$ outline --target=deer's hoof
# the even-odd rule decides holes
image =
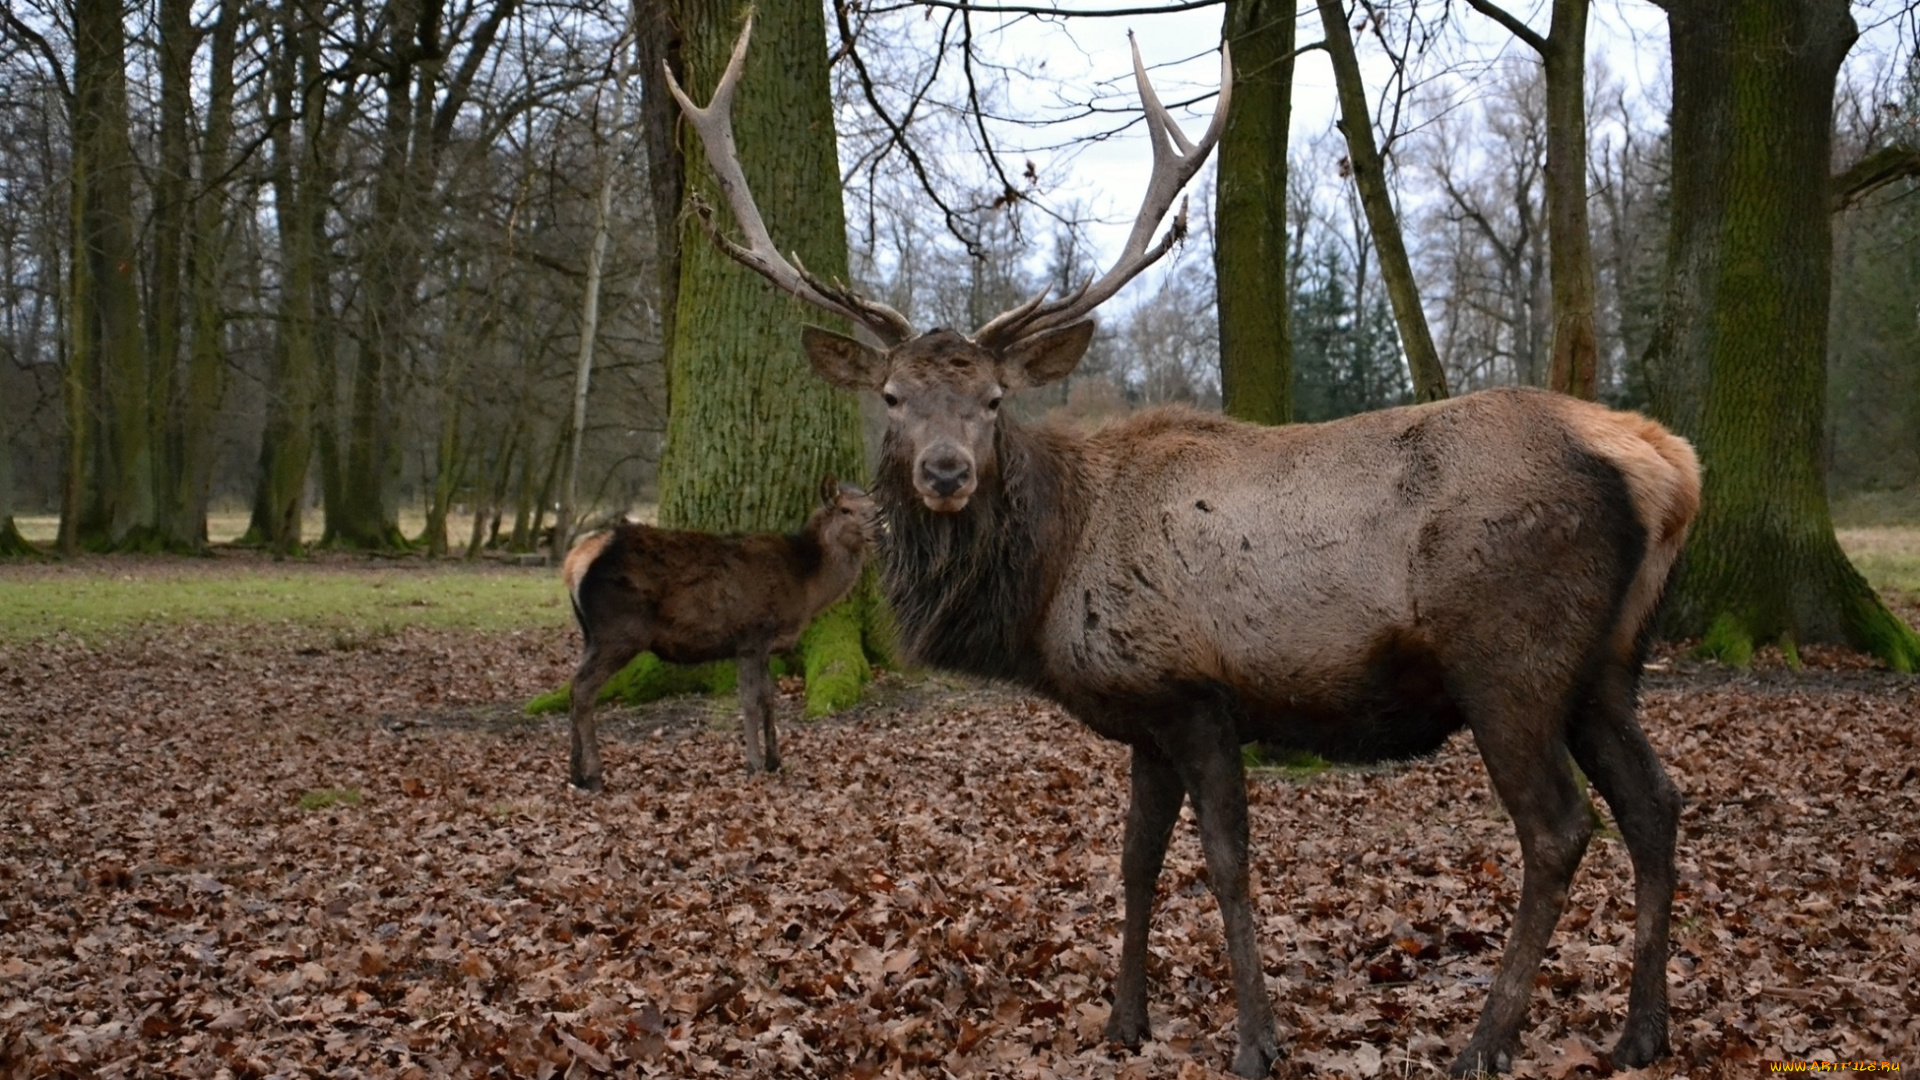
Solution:
[[[568,785],[569,790],[577,794],[588,795],[599,794],[603,789],[603,781],[598,777],[592,778],[571,778]]]
[[[1645,1067],[1660,1058],[1667,1056],[1671,1051],[1664,1025],[1645,1024],[1637,1025],[1630,1023],[1608,1056],[1615,1069],[1636,1069]]]
[[[1268,1076],[1274,1063],[1280,1056],[1277,1037],[1269,1031],[1258,1037],[1243,1037],[1235,1057],[1232,1071],[1237,1076],[1251,1080]]]
[[[1141,1044],[1151,1038],[1150,1024],[1144,1010],[1133,1012],[1116,1008],[1111,1015],[1104,1031],[1105,1041],[1137,1050]]]
[[[1449,1068],[1449,1075],[1453,1077],[1470,1077],[1489,1076],[1509,1071],[1511,1067],[1511,1054],[1505,1050],[1491,1050],[1471,1041]]]

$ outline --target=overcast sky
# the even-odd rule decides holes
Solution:
[[[988,32],[995,16],[975,16],[980,43],[993,57],[1057,81],[1014,80],[1012,110],[1028,116],[1059,108],[1054,86],[1101,86],[1104,106],[1132,107],[1136,105],[1126,33],[1135,32],[1161,98],[1169,103],[1212,91],[1218,84],[1221,10],[1217,7],[1170,14],[1060,20],[1007,17],[998,31]],[[1138,126],[1107,141],[1071,148],[1071,161],[1041,149],[1031,154],[1049,174],[1067,179],[1052,192],[1058,199],[1081,197],[1113,224],[1092,230],[1095,243],[1108,249],[1103,258],[1119,247],[1143,192],[1152,157],[1142,127]],[[1664,13],[1645,0],[1603,0],[1592,9],[1589,36],[1590,52],[1624,85],[1629,103],[1639,104],[1653,125],[1662,125],[1667,101],[1667,38]],[[1422,64],[1429,77],[1453,78],[1470,91],[1473,74],[1504,55],[1532,58],[1534,54],[1491,20],[1457,3],[1451,33]],[[1323,50],[1302,55],[1296,70],[1291,141],[1297,155],[1308,141],[1331,130],[1336,109],[1331,68]],[[1862,5],[1856,14],[1866,34],[1852,57],[1855,72],[1909,51],[1898,28]],[[1358,34],[1371,104],[1378,105],[1380,84],[1388,70],[1378,42]],[[1072,127],[1037,130],[1003,129],[1005,146],[1034,147],[1065,142]],[[1544,35],[1548,25],[1548,0],[1508,7]],[[1185,131],[1194,139],[1204,130],[1213,103],[1210,98],[1183,115]],[[1323,36],[1312,6],[1304,3],[1297,41],[1306,46]],[[1139,0],[1070,0],[1076,9],[1139,6]],[[1333,168],[1335,163],[1306,160],[1302,166]],[[1190,243],[1184,258],[1205,252]],[[1085,128],[1112,126],[1110,116]]]

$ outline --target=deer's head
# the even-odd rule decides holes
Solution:
[[[1222,82],[1214,116],[1199,142],[1187,140],[1155,95],[1135,44],[1132,50],[1136,79],[1152,142],[1155,166],[1143,202],[1120,258],[1104,274],[1051,301],[1046,291],[995,317],[970,335],[944,329],[918,334],[904,315],[837,282],[827,282],[779,254],[753,201],[738,160],[729,111],[744,63],[752,26],[750,15],[708,107],[696,107],[667,72],[669,87],[701,142],[746,243],[737,243],[720,232],[707,206],[694,205],[716,243],[729,255],[798,298],[857,323],[881,343],[878,347],[815,326],[803,330],[803,343],[813,370],[837,387],[879,393],[888,409],[890,442],[906,457],[915,490],[927,508],[944,514],[962,511],[992,466],[993,432],[1005,395],[1049,383],[1070,373],[1085,353],[1094,329],[1090,313],[1185,236],[1185,205],[1156,245],[1151,236],[1222,134],[1231,94],[1231,61],[1222,44]]]

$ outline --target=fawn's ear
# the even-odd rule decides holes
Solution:
[[[819,494],[822,504],[830,506],[834,504],[841,488],[837,478],[829,474],[823,477],[819,489]]]
[[[888,366],[887,355],[847,336],[807,324],[802,329],[802,344],[813,370],[822,378],[837,387],[850,390],[879,390],[884,383]]]

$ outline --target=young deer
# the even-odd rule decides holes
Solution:
[[[1655,608],[1699,503],[1699,470],[1690,446],[1648,419],[1542,391],[1498,390],[1324,424],[1262,427],[1176,408],[1147,411],[1093,433],[1022,426],[999,408],[1005,394],[1059,380],[1075,368],[1093,335],[1089,314],[1180,236],[1183,218],[1150,250],[1152,233],[1221,133],[1231,83],[1224,47],[1221,98],[1209,131],[1194,144],[1172,124],[1134,59],[1155,153],[1154,175],[1131,235],[1115,267],[1058,301],[1039,295],[967,335],[940,329],[919,336],[901,314],[782,259],[745,188],[727,115],[748,42],[744,31],[710,105],[701,110],[673,87],[713,166],[747,246],[712,233],[733,257],[802,299],[862,324],[885,348],[809,327],[802,337],[815,371],[836,386],[879,393],[889,413],[877,482],[882,581],[908,655],[933,666],[1013,681],[1053,698],[1094,731],[1131,747],[1131,794],[1122,859],[1125,916],[1108,1038],[1131,1045],[1149,1036],[1145,959],[1155,885],[1183,800],[1194,804],[1211,888],[1221,909],[1238,1010],[1235,1073],[1263,1077],[1279,1052],[1249,897],[1248,803],[1239,747],[1256,740],[1362,762],[1427,754],[1460,727],[1469,729],[1519,836],[1525,866],[1519,909],[1479,1024],[1451,1067],[1455,1075],[1506,1068],[1515,1049],[1540,965],[1592,827],[1570,763],[1576,761],[1610,805],[1635,868],[1635,959],[1624,1029],[1611,1054],[1615,1067],[1639,1067],[1668,1051],[1666,960],[1680,799],[1635,719],[1635,692]]]
[[[570,783],[583,791],[601,790],[602,770],[593,718],[596,698],[604,683],[643,650],[680,665],[736,658],[748,772],[777,771],[780,765],[768,661],[773,651],[793,648],[801,632],[820,612],[846,595],[858,578],[869,546],[875,504],[863,490],[828,479],[822,484],[822,504],[797,533],[725,536],[627,523],[583,539],[568,553],[561,570],[585,641],[585,652],[572,683]]]

